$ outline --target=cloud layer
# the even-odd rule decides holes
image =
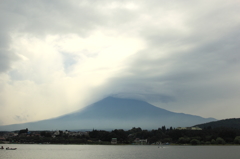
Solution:
[[[77,110],[110,95],[127,98],[134,98],[144,100],[162,108],[177,112],[183,112],[206,117],[224,118],[239,117],[239,111],[240,77],[239,73],[240,67],[240,57],[239,50],[240,32],[239,1],[235,0],[225,1],[186,1],[182,2],[153,0],[149,1],[142,0],[114,1],[107,0],[81,1],[72,0],[68,1],[47,1],[43,0],[27,1],[8,0],[2,2],[0,8],[1,12],[0,43],[0,125],[29,122],[54,117]]]

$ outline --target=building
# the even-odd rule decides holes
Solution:
[[[0,141],[5,141],[5,138],[4,137],[0,137]]]
[[[112,144],[117,144],[117,138],[112,138],[111,143]]]
[[[202,128],[196,127],[191,127],[191,130],[202,130]]]
[[[144,145],[142,144],[147,144],[147,139],[142,139],[136,138],[134,141],[135,144],[139,144]]]
[[[177,127],[176,130],[202,130],[202,128],[196,127]]]

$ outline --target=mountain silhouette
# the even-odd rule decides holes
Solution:
[[[197,125],[195,126],[202,128],[225,128],[236,129],[240,129],[240,118],[228,118],[230,119],[226,119],[210,122]]]
[[[107,97],[107,98],[86,107],[76,112],[51,119],[28,123],[0,126],[0,130],[17,130],[27,128],[30,130],[68,130],[91,129],[103,129],[107,130],[118,129],[130,129],[133,127],[140,127],[144,129],[156,129],[163,126],[170,127],[179,127],[191,126],[212,121],[217,121],[213,118],[203,118],[199,116],[192,115],[181,113],[175,113],[152,105],[144,101],[137,100],[133,99],[127,99],[111,97]]]

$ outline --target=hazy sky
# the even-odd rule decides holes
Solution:
[[[54,117],[75,111],[110,95],[119,97],[140,99],[170,111],[187,113],[204,117],[213,117],[218,119],[240,117],[240,8],[240,0],[186,0],[182,1],[166,0],[121,0],[117,1],[109,0],[21,0],[0,0],[0,111],[0,125],[29,122]]]

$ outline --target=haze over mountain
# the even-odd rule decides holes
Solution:
[[[58,129],[62,130],[91,129],[129,129],[133,127],[140,127],[144,129],[155,129],[165,125],[166,127],[191,126],[212,121],[217,121],[213,118],[204,118],[197,116],[186,114],[180,113],[176,113],[163,109],[154,106],[146,102],[138,100],[131,99],[127,99],[111,97],[108,97],[104,99],[74,113],[69,114],[56,118],[34,122],[22,124],[8,125],[4,126],[0,126],[0,130],[7,130],[9,131],[22,129],[27,128],[30,130],[53,130]]]

